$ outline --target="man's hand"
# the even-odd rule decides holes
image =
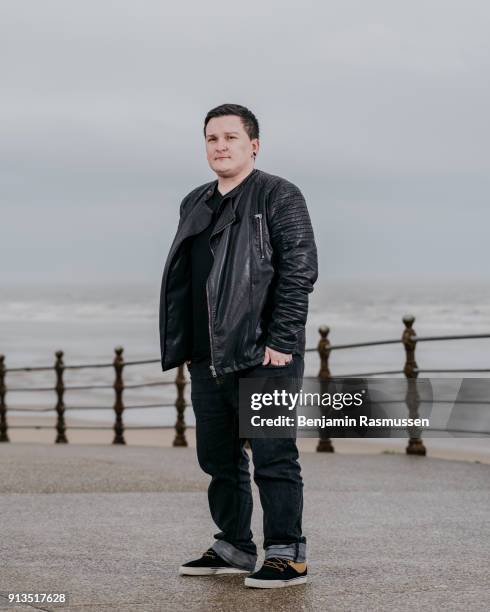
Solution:
[[[274,350],[266,346],[264,360],[262,365],[266,365],[270,363],[273,365],[279,366],[288,364],[292,359],[292,354],[285,354]]]

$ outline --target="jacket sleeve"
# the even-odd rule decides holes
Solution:
[[[284,181],[274,193],[269,208],[269,231],[274,254],[277,278],[273,298],[273,309],[266,342],[268,347],[283,353],[291,353],[298,347],[298,333],[304,331],[308,310],[308,294],[312,292],[318,276],[317,251],[311,222],[305,200],[300,190],[290,182]]]

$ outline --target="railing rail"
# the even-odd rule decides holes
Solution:
[[[100,430],[111,429],[115,432],[113,444],[125,444],[124,432],[130,430],[169,429],[165,426],[124,426],[123,415],[126,410],[162,408],[176,408],[176,415],[174,446],[187,446],[185,435],[186,425],[184,416],[186,404],[184,392],[187,383],[183,366],[177,367],[175,381],[149,381],[141,383],[124,383],[123,374],[126,367],[161,363],[159,359],[148,359],[128,361],[123,360],[123,347],[116,347],[113,363],[90,363],[65,365],[63,359],[63,351],[57,351],[55,364],[51,366],[5,367],[5,356],[0,355],[0,442],[8,442],[7,404],[5,398],[7,393],[23,392],[56,392],[56,403],[54,407],[35,408],[11,407],[11,411],[28,413],[50,412],[55,411],[57,415],[56,428],[57,432],[56,443],[67,443],[65,416],[66,411],[107,409],[107,406],[65,406],[64,395],[66,391],[113,389],[115,396],[113,408],[115,420],[113,427],[101,426],[71,426],[70,429],[95,429]],[[405,351],[405,360],[402,369],[381,370],[353,373],[338,374],[335,376],[348,377],[398,375],[403,374],[407,379],[416,378],[421,373],[445,373],[458,372],[489,373],[490,368],[449,368],[443,369],[419,368],[415,360],[415,351],[417,343],[426,342],[490,338],[490,333],[468,334],[418,337],[413,328],[415,317],[409,314],[403,317],[404,329],[401,338],[332,345],[328,338],[330,330],[326,325],[319,328],[320,339],[317,346],[306,348],[307,353],[317,351],[320,359],[320,369],[317,377],[307,376],[303,378],[326,380],[330,379],[329,359],[331,351],[397,344],[402,344]],[[125,390],[164,386],[176,385],[177,397],[173,404],[166,403],[124,404],[123,395]],[[64,371],[70,370],[95,369],[112,368],[115,376],[113,384],[71,385],[66,386],[64,382]],[[25,387],[6,387],[6,378],[8,373],[54,371],[56,375],[55,386]],[[419,435],[415,434],[409,440],[406,451],[410,454],[426,455],[426,450]],[[330,438],[320,438],[317,448],[319,452],[334,452]],[[51,427],[42,425],[14,425],[9,429],[47,429]]]

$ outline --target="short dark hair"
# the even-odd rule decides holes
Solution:
[[[259,126],[257,118],[255,116],[250,110],[243,106],[236,104],[223,104],[214,108],[207,113],[204,124],[204,136],[206,136],[206,127],[211,118],[229,115],[234,115],[240,117],[244,128],[251,140],[259,137]]]

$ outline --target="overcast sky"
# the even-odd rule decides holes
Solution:
[[[370,0],[206,2],[106,1],[2,1],[0,5],[0,202],[0,275],[4,282],[159,282],[169,245],[174,235],[180,201],[193,187],[215,178],[206,162],[201,124],[208,109],[228,101],[248,106],[257,116],[261,127],[261,147],[255,167],[284,177],[298,185],[307,199],[318,243],[321,279],[382,277],[474,278],[489,282],[490,174],[490,5],[486,1]]]

